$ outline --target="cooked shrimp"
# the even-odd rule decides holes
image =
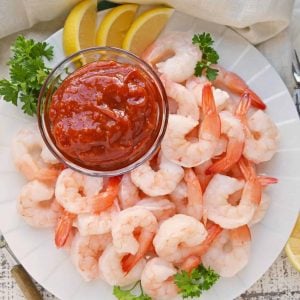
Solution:
[[[71,259],[77,270],[85,281],[90,281],[97,278],[99,275],[98,261],[101,255],[104,250],[111,242],[111,235],[109,234],[82,236],[78,232],[74,238],[72,242],[70,256],[71,254]]]
[[[175,100],[178,108],[176,114],[185,116],[186,117],[190,117],[194,120],[197,121],[199,120],[199,110],[194,94],[188,90],[185,86],[182,85],[172,81],[165,76],[161,76],[160,78],[165,88],[167,96]]]
[[[150,198],[152,197],[148,197],[144,198],[140,201],[136,203],[136,206],[139,206],[144,208],[152,212],[159,222],[160,222],[174,215],[176,211],[176,208],[174,204],[166,198],[160,197]]]
[[[264,217],[271,203],[271,199],[269,195],[265,192],[263,192],[262,195],[260,203],[253,216],[251,220],[249,221],[248,226],[252,226],[260,222]]]
[[[124,174],[120,183],[118,197],[120,204],[121,208],[124,209],[128,208],[135,205],[140,199],[139,195],[139,191],[135,184],[132,182],[130,174]]]
[[[102,234],[111,232],[112,223],[114,219],[118,214],[120,210],[117,200],[115,200],[113,205],[106,210],[104,211],[99,214],[81,214],[77,215],[76,221],[76,228],[77,226],[79,232],[82,236]]]
[[[165,221],[161,224],[155,237],[153,243],[156,252],[158,256],[170,262],[177,263],[186,257],[186,250],[192,247],[200,244],[204,241],[207,236],[207,232],[203,224],[199,221],[192,217],[185,215],[181,214],[177,214]]]
[[[178,115],[169,115],[169,121],[165,136],[161,145],[163,154],[171,161],[179,165],[186,167],[194,167],[210,159],[214,154],[220,135],[221,128],[220,119],[215,106],[210,83],[206,84],[203,89],[203,106],[204,118],[199,128],[199,132],[197,141],[190,141],[186,139],[186,135],[194,129],[199,124],[196,121],[186,117]]]
[[[192,43],[192,38],[191,34],[183,32],[172,32],[164,34],[146,49],[142,56],[144,60],[154,67],[156,67],[159,73],[167,76],[171,80],[175,82],[183,82],[191,76],[193,75],[195,66],[197,61],[201,60],[202,54],[198,47],[194,46]]]
[[[64,169],[58,177],[56,185],[55,192],[57,200],[68,212],[76,214],[89,213],[99,213],[105,210],[112,205],[118,193],[118,188],[120,179],[115,177],[109,179],[109,182],[106,191],[100,192],[103,187],[103,179],[84,175],[76,172],[70,169]]]
[[[180,265],[180,269],[190,273],[193,269],[197,268],[201,262],[201,258],[198,256],[192,255],[194,256],[190,256]]]
[[[131,172],[131,178],[134,184],[138,187],[145,193],[150,196],[161,196],[166,195],[172,192],[176,187],[183,177],[184,173],[183,169],[179,166],[170,161],[160,152],[158,159],[159,163],[158,170],[156,171],[153,170],[149,162],[147,162],[138,167]]]
[[[226,154],[223,158],[212,164],[207,170],[207,174],[214,173],[218,173],[226,171],[230,169],[240,158],[243,152],[245,140],[244,127],[240,120],[228,111],[223,111],[219,114],[221,121],[221,134],[226,135],[228,139]]]
[[[196,175],[199,181],[203,192],[204,192],[209,182],[213,176],[212,174],[207,174],[207,169],[212,165],[212,161],[210,160],[207,161],[193,168]]]
[[[36,179],[42,181],[55,181],[61,170],[61,165],[57,164],[57,160],[53,156],[47,149],[43,142],[41,137],[36,127],[22,128],[13,139],[12,149],[12,153],[15,165],[18,169],[28,180],[32,180]],[[49,164],[50,160],[55,165]],[[47,161],[43,160],[46,158]]]
[[[177,272],[176,268],[170,263],[159,257],[155,257],[148,261],[142,273],[141,278],[141,284],[144,292],[154,300],[163,300],[174,299],[177,295],[178,289],[173,280],[173,277]]]
[[[192,169],[186,169],[184,179],[186,183],[186,198],[183,198],[178,201],[175,200],[176,205],[179,213],[191,216],[200,221],[203,215],[203,199],[202,190],[198,179]]]
[[[208,83],[208,79],[204,76],[199,77],[191,76],[186,82],[186,88],[191,91],[194,95],[197,103],[201,108],[202,106],[202,91],[205,84]],[[218,112],[222,111],[226,106],[227,103],[229,99],[229,97],[228,93],[220,89],[219,89],[212,87],[213,95],[215,102],[216,107]]]
[[[246,96],[240,101],[244,101],[245,103],[238,112],[238,115],[241,119],[244,124],[245,132],[245,144],[243,154],[246,158],[252,161],[257,164],[269,160],[273,157],[276,152],[278,146],[279,140],[279,132],[277,127],[271,118],[265,113],[261,110],[256,111],[249,119],[246,115],[248,108],[247,102],[249,101]]]
[[[185,181],[183,179],[176,187],[174,191],[173,192],[169,194],[170,199],[175,203],[177,210],[178,213],[180,213],[180,209],[181,205],[183,202],[187,197],[187,186]]]
[[[213,243],[206,253],[202,257],[202,262],[205,267],[210,267],[222,277],[231,277],[238,273],[242,269],[247,265],[249,259],[251,242],[251,235],[248,226],[244,225],[245,226],[240,227],[230,230],[224,230],[219,236]]]
[[[113,245],[108,245],[100,257],[99,261],[99,265],[100,277],[104,279],[107,283],[111,285],[126,286],[136,282],[136,281],[140,280],[142,272],[144,268],[146,263],[145,259],[141,259],[128,273],[124,272],[122,268],[122,262],[123,258],[128,254],[125,253],[121,254],[116,251]]]
[[[128,253],[132,254],[123,263],[123,270],[127,272],[132,269],[137,262],[144,256],[152,242],[154,236],[157,230],[158,225],[155,216],[148,210],[139,206],[135,206],[120,212],[117,219],[113,222],[112,229],[113,245],[118,253]],[[138,229],[140,231],[138,239],[134,236],[136,235]]]
[[[208,185],[203,196],[203,200],[207,213],[207,218],[220,225],[221,227],[229,229],[235,228],[246,224],[251,220],[260,202],[262,190],[260,182],[257,177],[252,177],[247,180],[245,184],[243,180],[239,180],[224,175],[216,174],[211,180]],[[228,201],[229,196],[242,189],[243,189],[242,195],[238,205],[231,205]]]
[[[19,213],[29,225],[39,228],[53,227],[55,226],[62,211],[62,209],[55,199],[54,194],[54,190],[53,186],[51,186],[37,180],[33,180],[24,185],[20,193],[18,200],[17,208]]]
[[[240,96],[244,94],[249,94],[252,106],[253,106],[259,109],[264,109],[267,107],[266,106],[261,99],[254,91],[250,89],[244,80],[236,74],[232,72],[226,70],[220,66],[214,65],[213,67],[218,70],[218,74],[216,80],[212,83],[216,86],[220,88],[224,88]]]

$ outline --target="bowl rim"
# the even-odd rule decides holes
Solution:
[[[69,168],[85,175],[96,177],[106,177],[122,175],[131,171],[144,163],[152,157],[159,148],[166,131],[168,122],[169,112],[169,108],[166,91],[158,75],[148,63],[136,55],[126,50],[117,47],[101,46],[95,46],[80,50],[66,57],[52,68],[43,84],[38,97],[37,110],[38,127],[44,142],[49,150],[58,160]],[[44,115],[42,107],[44,103],[42,100],[48,85],[56,71],[65,64],[79,55],[89,52],[93,52],[94,51],[110,51],[122,53],[128,56],[143,66],[144,71],[150,72],[155,81],[155,85],[158,87],[163,105],[162,109],[159,110],[159,114],[162,114],[162,119],[160,128],[156,137],[151,146],[139,159],[124,167],[114,170],[107,170],[103,171],[85,168],[77,164],[65,157],[49,136],[47,128],[45,125]],[[81,67],[89,63],[83,63]],[[75,71],[79,69],[78,67]]]

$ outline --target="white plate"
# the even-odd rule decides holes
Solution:
[[[280,253],[291,231],[298,214],[300,194],[299,174],[300,166],[300,123],[292,100],[286,87],[276,72],[264,57],[249,43],[230,29],[226,27],[210,23],[176,12],[172,17],[165,30],[193,31],[197,34],[204,31],[212,33],[215,42],[215,46],[221,57],[220,63],[228,69],[236,72],[243,77],[253,90],[257,92],[268,106],[267,111],[278,126],[281,134],[280,148],[271,162],[266,163],[261,166],[261,171],[278,178],[280,183],[268,189],[273,202],[263,221],[251,229],[253,239],[251,257],[248,266],[232,279],[221,279],[211,290],[204,294],[201,299],[232,299],[238,296],[246,290],[263,275]],[[13,136],[24,124],[32,122],[31,118],[27,117],[17,108],[0,100],[0,112],[1,116],[0,133],[0,227],[10,247],[27,270],[42,286],[61,299],[114,299],[111,287],[100,281],[85,283],[72,265],[66,252],[55,248],[53,240],[53,232],[49,230],[40,230],[29,227],[18,215],[16,209],[16,199],[22,185],[25,181],[13,166],[9,147]],[[61,61],[64,56],[62,46],[62,29],[51,36],[47,41],[55,47],[55,55],[52,65]]]

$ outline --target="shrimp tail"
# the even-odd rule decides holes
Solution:
[[[259,109],[264,110],[265,110],[267,106],[266,105],[262,100],[255,92],[248,88],[247,87],[244,91],[244,94],[249,94],[249,97],[251,101],[251,105]]]
[[[247,225],[243,225],[243,226],[236,228],[233,229],[229,231],[232,239],[234,242],[235,243],[242,244],[251,240],[251,233],[248,226]]]
[[[126,274],[130,272],[133,267],[140,261],[151,247],[153,239],[155,234],[154,232],[142,231],[139,237],[139,248],[136,254],[125,257],[124,261],[122,261],[122,268],[123,270]]]
[[[249,109],[251,104],[250,94],[248,93],[244,93],[241,98],[240,101],[240,102],[235,113],[235,115],[241,118],[245,117],[245,116]]]
[[[121,180],[122,176],[118,176],[114,177],[111,177],[108,182],[108,185],[106,191],[102,192],[94,198],[95,202],[94,207],[94,212],[95,214],[99,214],[107,209],[113,205],[114,201],[117,196],[119,191],[119,187]]]
[[[262,186],[266,186],[270,184],[274,184],[278,183],[278,179],[277,178],[261,175],[258,176],[259,182],[260,182]]]
[[[239,160],[242,155],[244,147],[244,142],[236,139],[229,139],[228,143],[225,157],[224,157],[210,166],[206,171],[207,176],[208,175],[225,171],[228,171],[235,163],[239,161]]]
[[[198,267],[201,262],[201,258],[198,256],[193,255],[191,256],[190,256],[181,264],[180,269],[185,271],[189,273],[194,269]]]
[[[65,211],[59,219],[55,229],[55,243],[58,248],[60,248],[64,246],[67,241],[69,236],[72,231],[73,221],[75,219],[76,215]]]

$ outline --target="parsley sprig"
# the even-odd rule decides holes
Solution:
[[[203,291],[208,290],[216,283],[220,276],[211,269],[210,268],[206,269],[203,265],[199,265],[198,267],[193,270],[189,273],[185,271],[181,271],[174,275],[174,281],[179,289],[179,293],[181,294],[183,298],[194,297],[199,297]]]
[[[36,114],[37,106],[37,101],[40,89],[51,69],[45,66],[44,59],[51,60],[53,57],[53,47],[48,45],[46,42],[36,42],[32,39],[27,39],[23,36],[18,36],[11,49],[13,54],[8,62],[10,76],[10,80],[4,79],[0,80],[0,95],[2,95],[4,100],[17,106],[18,98],[22,104],[22,110],[27,114],[32,116],[32,115]]]
[[[118,286],[114,286],[113,291],[114,296],[118,299],[121,300],[151,300],[151,297],[147,296],[149,295],[144,294],[140,281],[138,281],[131,289],[127,290],[123,290]],[[133,294],[133,292],[132,292],[136,287],[138,284],[141,291],[141,294],[137,296],[138,295]]]
[[[212,46],[214,42],[210,34],[211,33],[207,33],[203,32],[202,34],[195,34],[192,39],[192,43],[195,45],[198,45],[202,53],[202,57],[201,61],[198,61],[195,67],[195,73],[194,71],[195,76],[202,76],[204,70],[208,80],[212,81],[216,79],[218,72],[219,71],[211,67],[210,68],[211,64],[217,64],[219,59],[219,56],[215,49]]]

